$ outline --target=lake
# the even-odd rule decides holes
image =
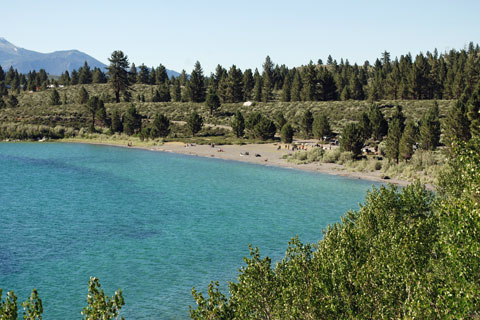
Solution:
[[[188,306],[195,304],[190,292],[193,286],[205,293],[209,280],[219,280],[224,289],[228,281],[234,281],[251,244],[259,247],[262,255],[269,255],[274,261],[282,259],[290,238],[298,235],[302,242],[317,242],[328,224],[339,222],[341,217],[348,209],[357,209],[373,182],[328,175],[214,159],[106,146],[54,143],[0,143],[0,289],[15,291],[21,303],[29,296],[32,288],[37,288],[43,301],[45,319],[81,318],[80,312],[85,305],[90,275],[98,277],[106,294],[111,296],[117,288],[122,288],[126,304],[121,313],[128,319],[184,319],[189,317]]]

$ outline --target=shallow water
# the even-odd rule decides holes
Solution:
[[[192,287],[205,291],[210,280],[219,280],[222,285],[235,279],[243,257],[248,255],[248,243],[259,247],[262,254],[272,257],[274,261],[282,258],[289,239],[297,234],[302,242],[315,242],[322,237],[322,230],[329,224],[337,222],[345,211],[358,208],[372,182],[327,175],[236,162],[122,148],[76,144],[0,143],[0,289],[15,291],[22,302],[35,286],[43,301],[45,319],[80,318],[80,310],[85,306],[89,276],[97,276],[109,296],[119,287],[123,290],[126,303],[122,313],[128,319],[188,319],[188,305],[195,305],[190,291]]]

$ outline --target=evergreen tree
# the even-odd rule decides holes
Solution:
[[[368,114],[372,130],[372,135],[375,140],[382,140],[383,136],[385,136],[388,132],[388,124],[384,118],[383,114],[382,113],[377,105],[372,104],[370,107],[369,112]]]
[[[255,85],[255,83],[251,69],[246,69],[243,75],[243,100],[246,101],[252,99],[252,91]]]
[[[299,71],[296,71],[294,77],[290,93],[290,101],[301,101],[302,83],[301,76]]]
[[[284,80],[283,86],[282,89],[282,101],[287,102],[289,102],[291,99],[291,82],[290,77],[287,76]]]
[[[163,137],[167,137],[169,135],[170,131],[170,122],[168,118],[165,115],[161,114],[157,114],[152,124],[152,127],[150,133],[151,138]]]
[[[301,95],[303,101],[313,101],[317,100],[316,97],[316,71],[312,61],[310,61],[310,62],[307,66],[303,68],[302,73],[302,83],[303,83]]]
[[[401,131],[403,132],[403,131],[405,127],[405,123],[406,119],[403,113],[402,108],[399,104],[395,107],[395,111],[392,117],[392,119],[398,119]]]
[[[231,122],[231,126],[234,133],[237,138],[240,138],[244,136],[245,124],[244,118],[242,114],[238,109],[234,117]]]
[[[322,114],[314,118],[312,129],[315,138],[320,140],[324,140],[324,138],[328,139],[331,135],[332,133],[330,125],[327,116],[323,114]]]
[[[253,90],[253,99],[256,101],[262,101],[262,79],[258,72],[258,70],[255,70],[255,73],[254,78],[255,82]]]
[[[420,147],[425,150],[435,150],[439,143],[441,131],[439,117],[439,112],[438,105],[436,104],[432,107],[431,107],[423,117],[420,123]]]
[[[14,108],[18,106],[18,100],[15,95],[11,94],[13,95],[9,95],[7,99],[7,106],[10,108]]]
[[[123,126],[120,115],[118,111],[114,111],[112,115],[111,128],[111,132],[113,133],[118,132],[122,132],[123,130]]]
[[[152,102],[159,102],[161,101],[161,97],[158,89],[156,89],[154,95],[152,97]]]
[[[258,123],[254,126],[254,131],[255,137],[260,139],[263,140],[273,139],[275,135],[276,131],[276,128],[274,122],[269,119],[265,117],[262,117]]]
[[[340,146],[342,151],[348,151],[352,152],[354,157],[358,157],[361,153],[361,149],[362,149],[364,145],[364,141],[361,130],[357,124],[353,123],[348,123],[343,129],[341,136],[340,142]]]
[[[51,94],[50,99],[50,104],[55,106],[57,105],[61,105],[60,96],[57,90],[54,88]]]
[[[205,101],[205,82],[202,68],[198,60],[195,64],[194,69],[191,74],[189,83],[190,101],[195,102],[201,102]]]
[[[137,69],[134,63],[132,63],[128,74],[129,83],[133,84],[136,83],[137,83]]]
[[[208,90],[206,100],[206,104],[210,111],[210,115],[212,116],[215,110],[217,110],[220,106],[220,100],[214,89],[210,87]]]
[[[314,121],[313,116],[310,110],[306,110],[303,115],[303,116],[301,120],[301,125],[302,131],[304,135],[307,139],[311,137],[312,133],[312,129],[313,121]]]
[[[80,88],[78,102],[80,104],[85,104],[87,103],[89,99],[89,95],[86,89],[83,86]]]
[[[202,129],[203,125],[203,118],[195,112],[193,112],[189,117],[187,120],[187,126],[192,136],[194,136]]]
[[[120,103],[120,93],[126,94],[128,92],[130,84],[129,82],[127,69],[129,68],[128,58],[122,51],[118,50],[119,51],[114,51],[109,59],[110,64],[107,68],[110,82],[115,93],[115,99],[116,103]]]
[[[242,101],[243,95],[242,89],[243,89],[242,77],[243,77],[241,70],[236,68],[233,64],[228,73],[227,82],[227,87],[225,100],[228,102],[237,102]]]
[[[414,152],[413,148],[416,142],[417,130],[415,123],[411,120],[407,122],[399,144],[399,156],[406,161],[410,159],[412,156]]]
[[[148,67],[143,64],[141,65],[140,65],[138,74],[137,75],[137,83],[142,84],[149,84],[150,80],[150,72],[148,68]]]
[[[132,135],[137,132],[141,131],[141,123],[142,125],[141,117],[137,112],[136,107],[132,104],[131,104],[128,109],[123,118],[123,132],[124,132],[128,135]]]
[[[262,84],[262,101],[265,102],[271,101],[273,97],[273,90],[274,86],[273,71],[274,65],[269,56],[267,56],[264,65],[263,63]]]
[[[167,80],[168,82],[168,77],[166,69],[162,64],[160,64],[156,71],[156,84],[161,84],[166,82]]]
[[[293,141],[294,131],[291,125],[287,123],[282,127],[281,132],[281,141],[284,143],[292,143]]]
[[[173,87],[172,97],[173,101],[178,102],[182,101],[181,100],[181,89],[180,82],[177,78],[174,82]]]
[[[79,71],[79,83],[82,84],[88,84],[92,83],[93,78],[92,73],[89,66],[88,67],[88,63],[85,61],[84,65]]]
[[[467,116],[467,112],[466,107],[464,102],[460,98],[453,106],[448,112],[445,119],[444,124],[444,133],[445,141],[448,146],[451,146],[453,142],[457,141],[458,142],[462,141],[465,142],[471,139],[470,126],[470,122]]]
[[[372,135],[372,128],[368,114],[366,112],[362,112],[359,125],[362,132],[362,136],[364,140],[369,140]]]
[[[247,117],[245,123],[245,127],[249,132],[250,135],[254,135],[254,131],[253,131],[256,124],[258,124],[262,118],[262,115],[258,112],[251,112]]]
[[[6,108],[7,106],[7,105],[2,97],[0,97],[0,110]]]
[[[107,83],[107,79],[105,73],[100,70],[100,69],[95,67],[93,72],[92,75],[93,79],[92,80],[93,83]]]
[[[468,109],[467,115],[470,122],[470,132],[472,136],[480,136],[480,85],[477,86],[473,93],[470,97],[467,102],[467,111]]]
[[[103,107],[103,101],[102,101],[96,96],[94,96],[90,98],[85,106],[86,109],[88,113],[90,113],[92,120],[89,130],[91,132],[95,132],[95,118],[99,109]]]
[[[70,82],[71,85],[77,85],[79,83],[79,79],[78,72],[76,70],[72,70]],[[33,90],[33,88],[30,89]]]
[[[280,111],[278,111],[275,115],[275,125],[278,130],[282,130],[280,129],[284,127],[283,126],[287,123],[287,121],[284,116],[282,112]]]
[[[388,128],[388,133],[386,141],[386,154],[389,159],[394,161],[398,164],[399,156],[399,151],[400,141],[402,137],[402,133],[401,126],[399,118],[393,118],[390,122]]]
[[[67,95],[65,92],[63,96],[63,102],[62,100],[63,105],[67,105],[68,103]]]

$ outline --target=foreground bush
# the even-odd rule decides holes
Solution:
[[[418,183],[400,190],[393,186],[374,188],[368,193],[365,202],[358,211],[347,212],[341,222],[329,227],[318,244],[302,244],[296,237],[290,242],[284,259],[273,266],[269,257],[261,258],[259,248],[250,248],[250,257],[245,259],[246,265],[240,268],[237,282],[229,283],[229,296],[225,295],[218,290],[218,283],[210,283],[207,298],[193,288],[193,295],[198,307],[189,309],[192,319],[355,319],[427,318],[431,319],[458,318],[476,318],[480,312],[480,218],[480,139],[474,139],[467,145],[458,147],[455,159],[450,161],[449,170],[442,174],[440,192],[436,195],[427,191]]]

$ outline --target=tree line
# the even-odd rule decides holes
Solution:
[[[132,85],[136,83],[157,86],[154,102],[167,101],[179,101],[204,102],[208,92],[216,95],[221,103],[229,103],[252,100],[257,101],[320,101],[343,100],[367,100],[376,101],[384,99],[394,100],[403,99],[459,99],[464,92],[470,94],[474,88],[472,84],[478,83],[480,71],[480,47],[470,42],[467,48],[440,53],[436,48],[433,52],[419,53],[414,57],[410,52],[392,60],[389,52],[385,51],[372,65],[367,60],[363,65],[351,64],[343,58],[338,62],[329,55],[325,63],[320,58],[315,64],[312,60],[306,65],[292,68],[276,64],[267,56],[261,70],[247,69],[243,71],[234,65],[227,69],[217,64],[216,71],[208,76],[204,75],[200,62],[197,62],[189,75],[184,69],[178,77],[168,77],[165,66],[161,64],[157,67],[149,68],[143,64],[137,68],[134,63],[125,65],[128,83]],[[65,71],[57,80],[49,79],[45,70],[33,71],[24,75],[11,67],[6,73],[0,66],[0,95],[6,95],[7,86],[14,90],[43,90],[48,84],[63,85],[72,85],[108,82],[111,74],[98,68],[91,69],[85,61],[84,66],[71,72]]]

